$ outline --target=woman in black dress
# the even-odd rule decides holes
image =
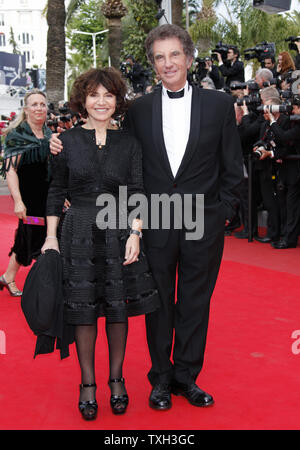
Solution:
[[[47,100],[44,92],[34,89],[24,96],[24,108],[20,115],[5,132],[6,136],[4,146],[4,159],[0,174],[6,177],[9,190],[14,201],[14,211],[19,220],[19,224],[16,231],[14,244],[11,250],[9,263],[5,272],[0,278],[0,290],[7,288],[11,296],[18,297],[22,295],[15,283],[15,277],[21,265],[26,266],[30,265],[33,259],[36,259],[44,242],[46,233],[46,226],[40,224],[44,221],[48,187],[48,170],[49,140],[52,132],[46,127],[45,123],[47,116]]]
[[[126,132],[116,128],[112,121],[125,110],[126,86],[119,72],[113,68],[93,69],[77,78],[72,89],[70,101],[71,109],[79,112],[87,120],[85,125],[64,132],[60,137],[64,150],[57,156],[52,157],[51,168],[52,179],[48,194],[47,209],[47,237],[41,252],[51,248],[61,252],[64,270],[65,319],[68,324],[75,326],[75,341],[81,372],[79,408],[85,420],[96,418],[97,410],[94,358],[97,333],[97,318],[103,315],[106,319],[106,331],[109,349],[109,384],[111,391],[110,407],[115,414],[122,414],[127,410],[128,398],[122,372],[128,329],[128,317],[148,313],[156,310],[160,301],[140,242],[142,222],[136,218],[125,230],[118,226],[118,213],[124,206],[119,197],[119,187],[126,187],[128,199],[131,194],[143,192],[141,149],[137,141]],[[115,202],[116,222],[116,227],[110,226],[106,228],[103,199],[108,197]],[[71,205],[65,215],[59,245],[56,235],[64,199],[68,195]]]

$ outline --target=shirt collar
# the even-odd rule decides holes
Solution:
[[[189,90],[191,86],[189,84],[187,80],[184,87],[184,96],[186,95]],[[163,95],[167,98],[169,98],[167,94],[167,90],[163,84],[162,85],[162,91]],[[181,91],[183,88],[182,88],[177,91],[173,91],[176,92]]]

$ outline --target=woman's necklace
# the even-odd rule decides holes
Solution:
[[[103,146],[100,140],[97,140],[96,143],[100,150],[101,149],[102,149]]]
[[[102,149],[105,144],[106,139],[106,135],[102,137],[101,135],[101,138],[96,136],[96,145],[97,145],[99,149]]]

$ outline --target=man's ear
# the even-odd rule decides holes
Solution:
[[[189,70],[191,68],[194,58],[192,57],[188,57],[187,60],[187,69]]]

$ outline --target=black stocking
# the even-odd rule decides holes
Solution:
[[[128,322],[116,323],[112,323],[106,322],[106,333],[108,342],[109,354],[109,363],[110,379],[117,379],[122,378],[122,371],[127,339],[128,329]],[[115,395],[121,395],[126,393],[123,383],[110,383],[111,393]]]
[[[76,326],[75,331],[75,340],[78,358],[81,370],[81,384],[91,384],[95,383],[95,347],[97,335],[97,324],[93,325],[84,325]],[[85,401],[94,400],[96,387],[90,387],[81,389],[80,394],[80,400]]]

